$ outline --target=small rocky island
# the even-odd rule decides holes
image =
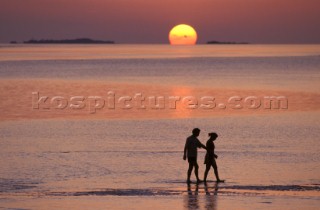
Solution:
[[[113,41],[109,41],[95,40],[87,38],[79,38],[77,39],[68,39],[58,40],[46,39],[42,39],[38,40],[32,39],[28,41],[24,41],[23,43],[28,44],[112,44],[116,43]]]
[[[214,41],[208,41],[207,44],[250,44],[247,42],[228,42]]]

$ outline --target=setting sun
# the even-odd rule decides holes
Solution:
[[[195,45],[197,41],[197,34],[194,28],[188,25],[184,24],[180,24],[171,29],[171,30],[169,34],[169,40],[171,45]]]

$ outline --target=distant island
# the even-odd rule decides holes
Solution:
[[[214,41],[208,41],[207,44],[251,44],[247,42],[228,42]]]
[[[38,40],[32,39],[28,41],[24,41],[23,43],[28,44],[113,44],[116,42],[112,41],[109,41],[95,40],[87,38],[80,38],[76,39],[68,39],[58,40],[44,39]]]

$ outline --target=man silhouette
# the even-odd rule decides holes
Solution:
[[[198,137],[200,133],[200,129],[198,128],[194,128],[192,132],[192,135],[187,138],[186,141],[184,150],[184,154],[183,158],[185,161],[188,156],[188,158],[189,166],[187,174],[187,182],[188,184],[191,182],[190,179],[193,168],[194,166],[195,170],[195,175],[198,183],[202,181],[202,180],[199,179],[198,172],[199,167],[197,161],[197,148],[202,148],[206,149],[206,147],[199,141],[197,137]]]

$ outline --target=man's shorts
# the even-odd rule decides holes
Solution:
[[[196,162],[197,160],[197,158],[195,157],[188,157],[188,161],[189,163],[192,162]]]

